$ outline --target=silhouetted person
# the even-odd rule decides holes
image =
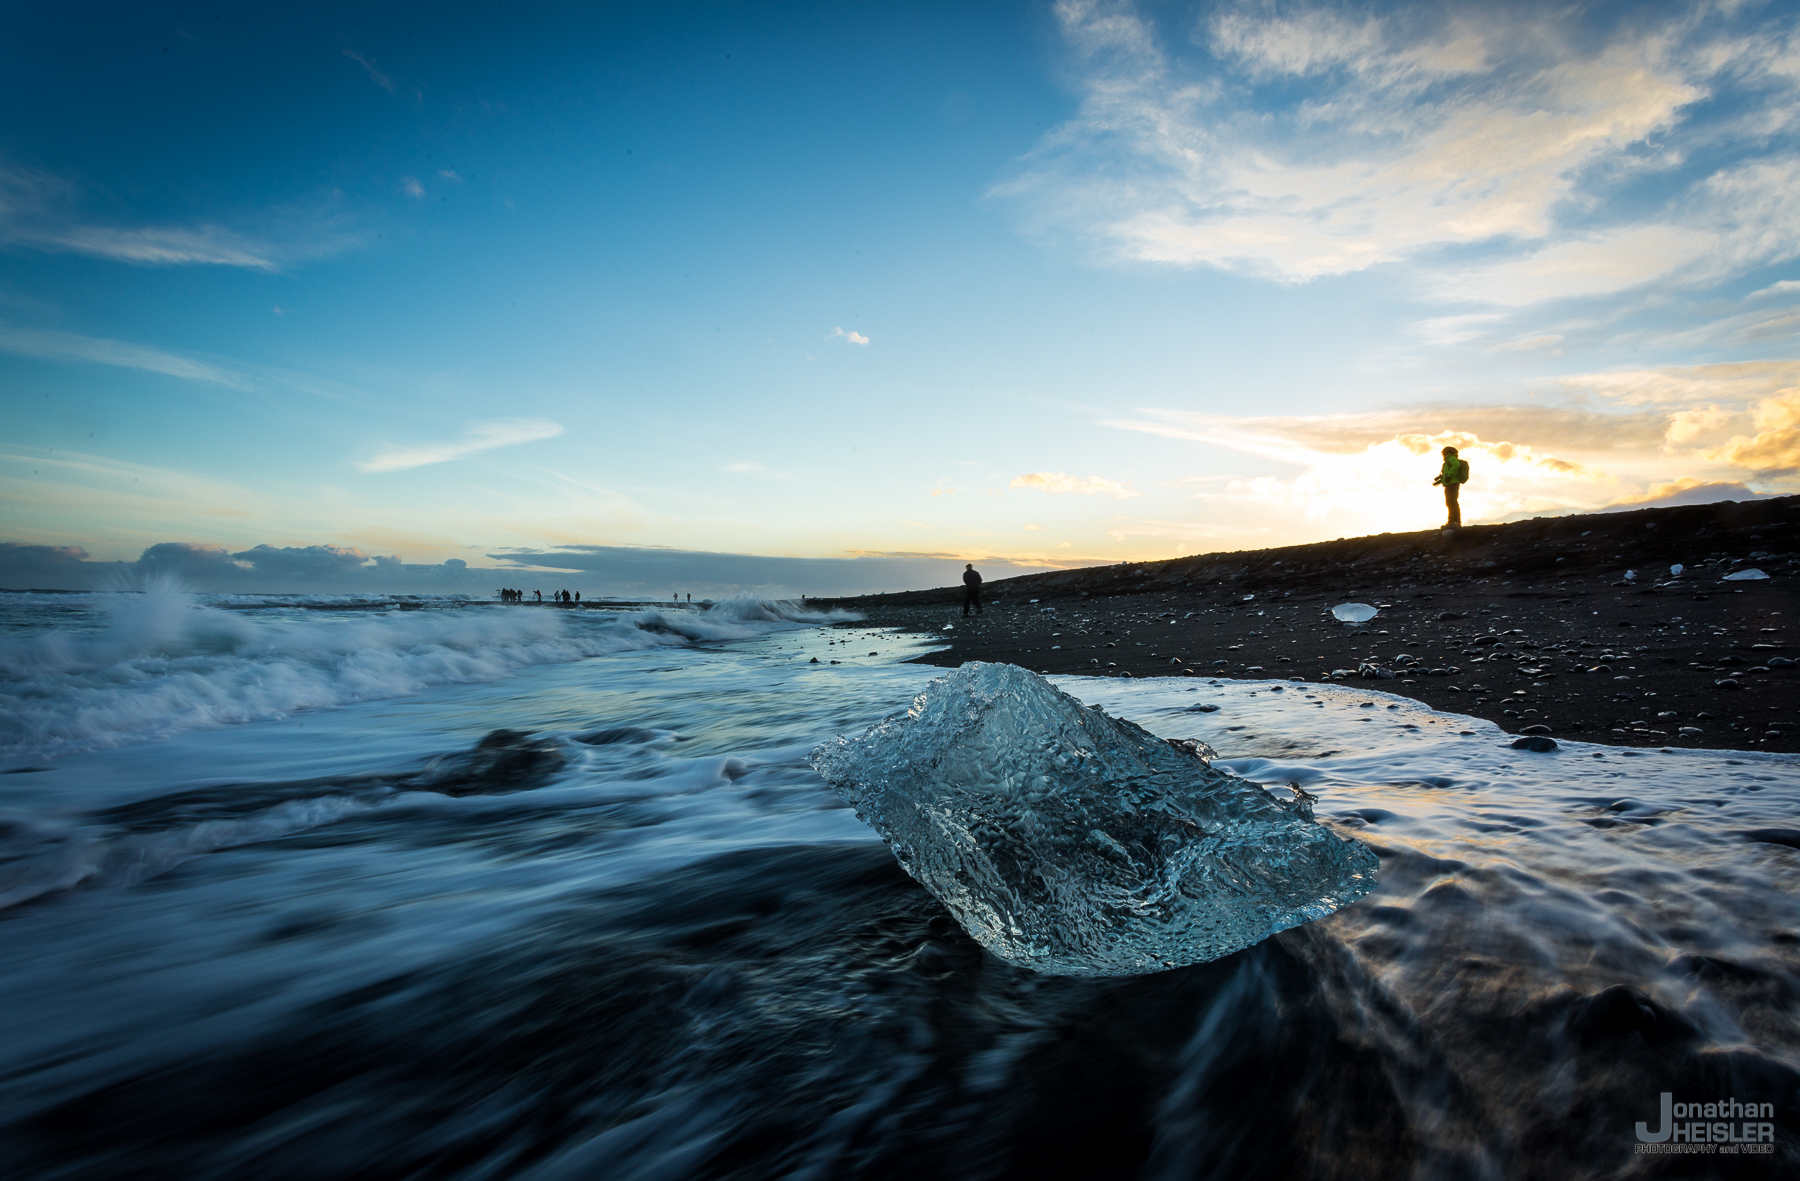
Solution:
[[[578,604],[581,600],[581,596],[579,591],[574,592],[574,601]]]
[[[541,591],[534,590],[534,600],[537,602],[542,602],[542,596]]]
[[[982,612],[981,593],[982,576],[973,569],[972,563],[967,563],[963,577],[965,589],[962,615],[966,618],[970,612],[970,607],[973,606],[977,615]]]
[[[692,598],[691,592],[687,592],[686,599],[687,603],[691,604]]]
[[[1432,483],[1443,486],[1447,513],[1447,523],[1441,528],[1450,529],[1459,528],[1461,523],[1459,501],[1459,487],[1468,481],[1470,472],[1469,463],[1458,458],[1458,449],[1453,446],[1442,447],[1443,467]]]

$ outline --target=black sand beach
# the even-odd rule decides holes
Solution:
[[[988,582],[985,615],[962,619],[960,587],[816,602],[856,608],[873,624],[940,633],[951,646],[920,661],[951,668],[970,660],[1011,662],[1050,674],[1347,680],[1496,722],[1504,728],[1616,745],[1800,751],[1800,669],[1795,668],[1795,578],[1800,575],[1800,496],[1756,501],[1535,519],[1516,523],[1344,539],[1307,545],[1087,568]],[[1381,610],[1367,625],[1340,624],[1329,609],[1344,602],[1366,602]],[[1728,581],[1726,574],[1761,569],[1768,579]]]

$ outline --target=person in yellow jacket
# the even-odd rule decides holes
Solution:
[[[1443,465],[1439,475],[1434,479],[1433,484],[1443,486],[1447,513],[1447,523],[1441,528],[1452,529],[1460,528],[1459,488],[1469,480],[1470,468],[1468,462],[1459,458],[1457,447],[1445,445],[1442,449]]]

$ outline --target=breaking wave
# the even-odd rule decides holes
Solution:
[[[188,729],[278,717],[298,711],[411,695],[432,686],[502,680],[526,668],[659,647],[746,639],[780,629],[835,623],[860,617],[742,596],[703,609],[650,608],[634,611],[566,610],[483,605],[470,609],[414,611],[384,610],[348,617],[249,612],[168,586],[153,586],[142,593],[82,596],[81,607],[94,615],[86,631],[58,630],[0,638],[0,755],[50,755],[160,737]]]

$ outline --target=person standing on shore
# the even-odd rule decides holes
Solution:
[[[981,593],[982,576],[973,569],[972,563],[967,563],[962,577],[965,587],[962,615],[967,618],[971,604],[978,616],[982,612]]]
[[[1460,486],[1468,481],[1470,470],[1469,464],[1458,457],[1458,448],[1446,445],[1442,450],[1443,464],[1440,473],[1433,481],[1434,485],[1443,485],[1448,520],[1442,528],[1455,529],[1461,526],[1459,495]]]

